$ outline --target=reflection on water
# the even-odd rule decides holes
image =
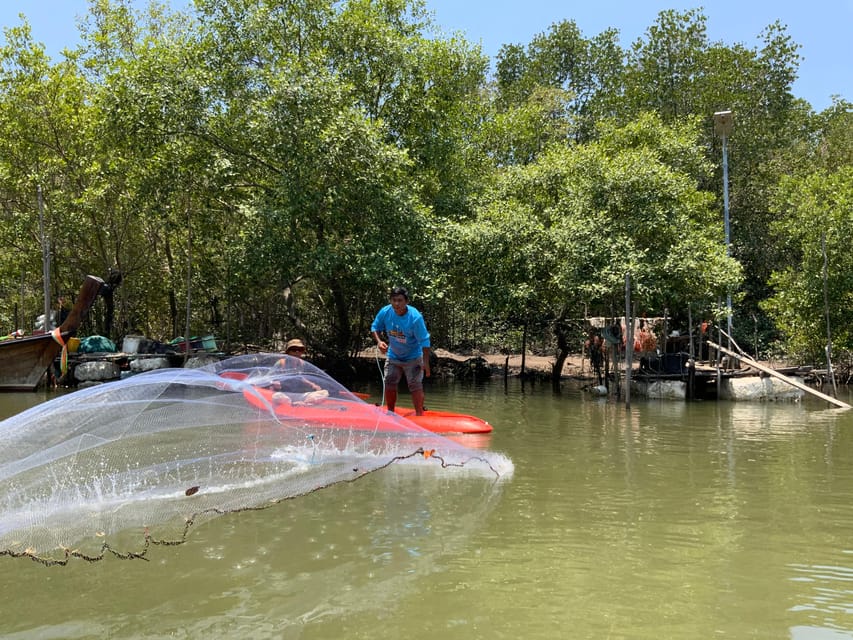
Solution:
[[[512,457],[516,472],[508,482],[496,484],[480,478],[449,476],[402,467],[261,512],[222,517],[194,531],[184,546],[156,550],[150,562],[108,561],[53,569],[0,558],[1,635],[5,637],[102,637],[403,638],[712,638],[853,639],[853,415],[809,401],[799,404],[694,403],[633,401],[631,409],[569,390],[555,396],[548,387],[510,384],[429,386],[427,406],[478,414],[496,427],[484,445]]]
[[[799,584],[803,601],[792,606],[791,611],[811,619],[813,626],[799,626],[791,636],[795,638],[853,638],[853,632],[848,625],[853,612],[853,570],[850,555],[853,551],[848,550],[843,552],[846,557],[840,558],[849,565],[791,565],[792,576],[790,580]]]
[[[59,396],[67,392],[64,391],[43,390],[35,392],[19,392],[8,393],[4,392],[0,393],[0,420],[24,411],[36,405]]]

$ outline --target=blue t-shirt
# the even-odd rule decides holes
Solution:
[[[424,348],[430,347],[430,336],[426,328],[425,322],[420,312],[412,306],[407,306],[407,312],[401,316],[396,313],[390,303],[379,311],[371,326],[371,330],[380,333],[384,331],[388,337],[388,349],[387,356],[391,359],[405,362],[422,357]]]

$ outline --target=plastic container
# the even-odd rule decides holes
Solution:
[[[122,352],[127,353],[138,353],[141,344],[144,339],[144,336],[134,335],[126,335],[123,340],[122,347]]]
[[[194,336],[190,338],[190,351],[198,351],[202,350],[212,352],[218,351],[218,349],[214,335],[206,335],[208,336],[200,337]],[[182,337],[173,339],[170,343],[180,349],[181,352],[185,352],[187,347],[186,339]]]

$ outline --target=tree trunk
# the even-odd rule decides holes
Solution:
[[[100,334],[115,340],[120,336],[113,334],[115,309],[114,298],[114,291],[122,282],[123,276],[120,270],[114,268],[110,268],[106,281],[101,288],[101,294],[105,301],[104,325]]]
[[[349,315],[348,298],[340,285],[334,284],[332,287],[332,298],[335,309],[335,313],[336,321],[332,338],[334,357],[346,359],[347,354],[351,348],[352,334]]]
[[[178,321],[177,300],[174,287],[174,262],[171,250],[171,245],[168,233],[164,235],[164,247],[167,263],[167,267],[169,275],[168,294],[170,317],[170,322],[172,329],[172,337],[178,336]]]
[[[552,386],[555,391],[559,391],[562,371],[569,354],[569,343],[565,321],[566,314],[565,310],[558,319],[554,323],[553,328],[557,343],[557,356],[552,368]]]

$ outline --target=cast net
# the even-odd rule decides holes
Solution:
[[[202,369],[160,369],[59,397],[0,423],[0,556],[28,558],[46,564],[66,564],[72,557],[95,562],[105,557],[145,558],[152,546],[184,543],[192,527],[220,514],[261,509],[341,483],[350,483],[392,466],[453,475],[486,477],[498,481],[512,474],[512,461],[500,454],[473,448],[431,432],[359,399],[323,372],[304,361],[277,354],[239,356]]]

